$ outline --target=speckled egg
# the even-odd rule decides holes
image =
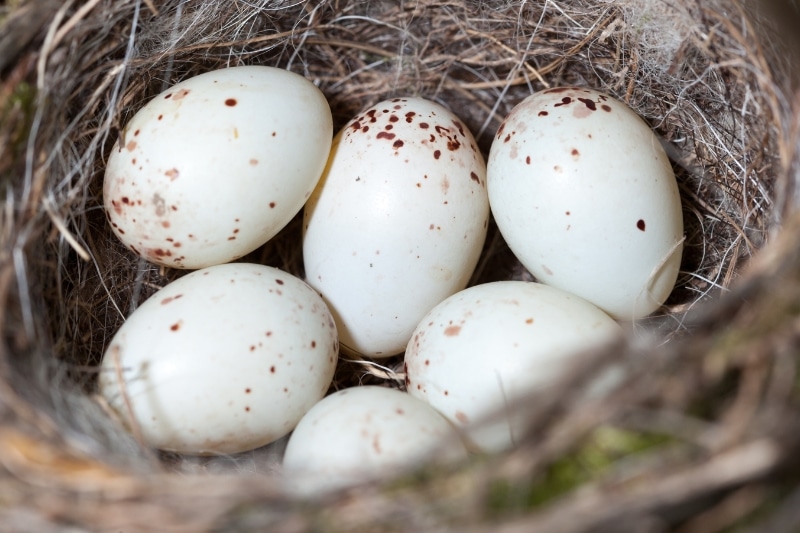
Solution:
[[[621,334],[621,328],[613,319],[590,303],[572,294],[538,283],[518,281],[502,281],[474,286],[455,294],[438,305],[423,318],[408,345],[405,355],[406,386],[409,393],[433,406],[467,434],[472,445],[483,451],[500,451],[512,447],[525,432],[528,413],[522,400],[535,392],[544,392],[555,383],[584,351],[603,347]]]
[[[155,293],[130,316],[111,341],[102,362],[98,390],[129,429],[140,433],[147,444],[161,449],[192,454],[229,454],[254,449],[288,434],[309,408],[325,395],[332,379],[337,357],[337,341],[334,321],[318,294],[303,281],[280,270],[260,265],[235,263],[201,269],[176,280]]]
[[[437,104],[420,98],[398,98],[377,104],[357,115],[336,135],[325,172],[305,208],[303,252],[307,281],[322,293],[335,318],[343,351],[374,357],[386,357],[402,352],[418,320],[439,301],[464,287],[476,265],[486,234],[489,213],[484,161],[470,132],[454,114]]]
[[[671,165],[659,141],[646,123],[625,104],[595,90],[568,87],[551,89],[531,95],[514,108],[498,130],[489,155],[487,177],[491,208],[501,233],[516,256],[538,281],[575,293],[605,310],[617,319],[630,320],[650,314],[666,300],[675,285],[682,257],[683,227],[680,196]]]
[[[325,165],[333,135],[330,108],[322,93],[304,77],[281,69],[261,66],[240,66],[209,72],[184,80],[154,98],[133,116],[125,127],[110,154],[105,173],[103,197],[106,214],[113,231],[126,246],[149,261],[170,267],[194,269],[228,262],[243,256],[272,238],[298,212],[314,188]]]
[[[384,479],[410,469],[422,467],[426,461],[447,462],[466,458],[466,449],[456,430],[446,419],[427,404],[398,390],[375,386],[363,386],[341,390],[325,398],[317,404],[301,419],[287,444],[283,464],[283,473],[290,488],[305,495],[316,495],[362,482]]]

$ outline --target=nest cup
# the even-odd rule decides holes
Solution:
[[[787,13],[764,3],[622,0],[584,0],[440,2],[340,1],[304,2],[91,1],[81,4],[34,0],[6,6],[0,38],[0,178],[4,194],[0,232],[0,480],[11,492],[0,504],[0,521],[12,530],[62,531],[66,523],[80,530],[256,530],[353,529],[540,528],[544,531],[721,531],[734,524],[792,525],[792,452],[798,448],[797,293],[796,113],[790,69],[795,43],[778,32]],[[104,163],[123,126],[149,99],[174,83],[201,72],[245,63],[288,68],[314,82],[329,100],[337,130],[359,111],[389,97],[422,96],[452,109],[474,134],[485,156],[504,116],[527,95],[544,88],[568,85],[598,88],[626,102],[655,130],[673,163],[681,192],[686,240],[679,280],[667,303],[610,350],[587,355],[556,389],[532,402],[530,436],[513,451],[450,468],[434,468],[379,490],[363,487],[309,506],[282,492],[272,475],[279,462],[279,449],[202,460],[148,451],[109,417],[94,395],[98,364],[113,334],[138,304],[181,273],[141,261],[112,235],[101,206]],[[242,260],[279,267],[302,278],[301,229],[297,216],[277,237]],[[531,280],[492,225],[472,284],[509,279]],[[402,387],[398,361],[340,360],[333,389],[366,382]],[[572,405],[586,382],[609,365],[626,368],[624,383],[592,405]]]

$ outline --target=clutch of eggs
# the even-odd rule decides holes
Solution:
[[[141,435],[146,445],[165,450],[199,455],[236,453],[266,445],[289,433],[304,414],[329,390],[337,358],[336,327],[326,306],[317,293],[303,281],[275,268],[247,263],[232,263],[205,268],[191,273],[162,288],[136,309],[114,336],[104,356],[99,377],[99,392],[128,428]]]
[[[566,87],[546,90],[531,95],[514,108],[501,125],[491,146],[487,171],[488,191],[492,211],[501,233],[518,259],[541,282],[580,295],[620,320],[631,320],[648,315],[664,302],[674,287],[682,257],[683,223],[678,187],[669,161],[658,140],[644,121],[623,103],[595,90]]]
[[[152,99],[127,123],[107,162],[103,192],[106,215],[116,236],[129,248],[151,262],[170,267],[194,269],[232,261],[262,245],[284,227],[301,208],[318,181],[328,155],[332,134],[332,117],[326,98],[313,84],[301,76],[281,69],[262,66],[240,66],[204,73],[182,81]]]

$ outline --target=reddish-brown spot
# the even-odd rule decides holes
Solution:
[[[430,360],[428,359],[426,359],[424,363],[426,365],[424,366],[429,366],[430,364]]]
[[[511,133],[507,134],[503,141],[504,143],[508,143],[509,142],[511,138]]]
[[[311,348],[316,348],[316,341],[312,340],[311,343]]]
[[[265,336],[269,337],[272,336],[272,331],[267,331],[265,334]]]
[[[171,256],[171,252],[168,250],[164,250],[159,248],[154,250],[153,249],[153,254],[157,256],[158,257]]]
[[[398,117],[395,115],[391,115],[389,118],[389,122],[395,123],[395,122],[399,121],[399,117]]]
[[[571,104],[572,102],[572,98],[570,97],[563,97],[560,103],[556,103],[553,107],[558,107]]]
[[[249,160],[249,164],[253,166],[257,165],[258,164],[258,160],[254,158],[253,158]]]
[[[157,121],[158,119],[159,121],[163,119],[163,114],[161,114],[157,117]]]
[[[580,152],[576,149],[572,149],[571,154],[574,157],[572,158],[577,158],[580,156]]]
[[[504,130],[505,124],[505,122],[503,122],[498,129],[498,130],[495,137],[500,138]]]
[[[128,151],[132,151],[136,149],[137,145],[137,144],[135,141],[131,140],[126,144],[126,148]]]
[[[533,324],[534,320],[533,318],[529,318],[527,319],[526,319],[525,323],[528,324]]]
[[[466,414],[461,411],[456,411],[455,416],[458,421],[462,424],[466,424],[470,421],[469,420]]]
[[[162,221],[161,224],[163,228],[169,228],[171,225],[169,221]]]
[[[280,285],[284,285],[284,281],[280,279],[275,279],[276,283]]]
[[[237,100],[233,98],[229,98],[225,100],[225,105],[231,107],[236,106],[237,104]]]
[[[269,205],[270,208],[275,208],[276,204],[275,202],[270,202]]]
[[[474,181],[479,184],[481,183],[479,176],[473,171],[471,172],[470,173],[470,177],[472,181]]]
[[[527,165],[530,165],[531,163],[531,158],[530,156],[526,156],[526,160],[525,160]]]
[[[180,329],[181,325],[181,321],[180,321],[170,326],[170,330],[173,331],[177,331]]]
[[[382,139],[393,140],[396,136],[396,134],[384,131],[380,131],[376,136],[377,139]]]
[[[251,408],[248,406],[246,406],[245,409],[246,412],[250,412]]]
[[[177,299],[181,298],[183,296],[182,294],[178,294],[177,296],[164,298],[161,302],[161,305],[166,305]]]
[[[588,109],[592,111],[596,111],[596,106],[595,102],[590,99],[586,98],[578,98],[577,100],[583,103]]]
[[[128,197],[122,197],[121,200],[122,203],[127,205],[130,204],[130,201]]]
[[[447,336],[456,336],[460,333],[461,327],[462,326],[453,325],[448,327],[444,330],[444,334]]]
[[[611,112],[612,110],[612,109],[609,105],[605,104],[604,103],[601,107],[602,110],[606,112]]]
[[[450,140],[448,140],[447,146],[448,150],[453,151],[458,150],[456,149],[460,148],[461,144],[460,142],[454,139]]]
[[[174,97],[174,100],[179,100],[185,98],[191,91],[187,89],[182,89],[176,93]]]
[[[411,111],[412,112],[407,112],[405,115],[406,121],[407,123],[411,123],[413,120],[414,115],[415,117],[415,112]]]
[[[438,160],[439,159],[441,155],[441,151],[439,150],[435,150],[433,153],[434,158]]]
[[[426,122],[421,122],[419,125],[420,128],[423,129],[427,129],[429,128],[429,124]]]
[[[246,394],[250,394],[251,392],[251,388],[246,388],[245,391]]]
[[[394,149],[398,149],[402,147],[404,145],[404,141],[402,140],[398,140],[393,143],[393,147]]]
[[[545,111],[540,111],[538,114],[538,116],[542,117],[544,116],[548,116],[549,114],[549,112]]]
[[[177,168],[168,169],[165,173],[166,176],[170,178],[171,181],[173,181],[179,177],[179,172]]]
[[[270,371],[271,373],[275,373],[276,372],[276,368],[274,365],[270,367]]]
[[[646,226],[644,220],[641,219],[637,221],[637,228],[642,231],[645,231]]]

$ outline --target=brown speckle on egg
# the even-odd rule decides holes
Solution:
[[[439,159],[441,155],[441,151],[439,150],[435,150],[433,153],[434,159]]]
[[[642,219],[641,219],[637,221],[637,227],[639,230],[644,232],[646,228],[645,221]]]
[[[380,131],[376,136],[377,139],[382,139],[393,140],[396,136],[396,134],[384,131]]]
[[[225,100],[225,105],[231,107],[236,106],[238,102],[237,101],[235,98],[229,98]]]
[[[461,326],[454,325],[446,327],[443,333],[447,336],[456,336],[460,333],[461,329]]]

